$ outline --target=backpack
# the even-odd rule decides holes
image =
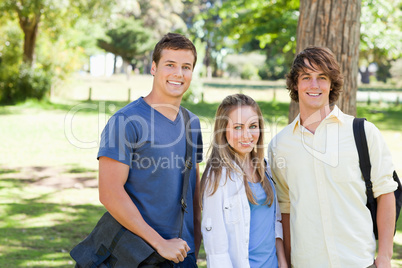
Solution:
[[[353,129],[356,146],[358,151],[360,166],[361,171],[365,180],[367,197],[367,202],[366,206],[370,211],[373,223],[373,228],[376,240],[378,238],[378,232],[376,216],[377,214],[377,201],[373,195],[372,184],[370,179],[371,169],[371,165],[369,155],[367,142],[364,128],[364,124],[365,118],[354,118],[353,125]],[[401,183],[396,172],[394,170],[393,175],[394,182],[397,182],[398,186],[394,192],[395,196],[396,208],[396,218],[394,234],[396,230],[396,223],[399,217],[400,212],[402,204],[402,188]]]

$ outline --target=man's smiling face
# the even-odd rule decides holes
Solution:
[[[299,73],[298,80],[298,84],[297,88],[299,100],[300,108],[310,113],[321,109],[329,105],[329,96],[331,89],[331,83],[330,79],[319,67],[315,66],[310,66],[310,64],[305,58],[305,62],[307,66],[314,67],[310,69],[306,69]]]
[[[155,88],[162,97],[169,98],[175,98],[180,97],[186,92],[190,85],[192,77],[193,69],[194,56],[191,50],[178,50],[164,49],[161,54],[161,57],[158,63],[152,62],[151,74],[155,76],[154,77]]]

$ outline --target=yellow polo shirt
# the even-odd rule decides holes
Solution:
[[[333,267],[345,268],[367,267],[373,264],[376,246],[370,212],[366,207],[367,196],[365,190],[365,184],[360,171],[358,154],[355,144],[352,123],[354,117],[344,114],[336,105],[331,113],[322,121],[313,134],[300,124],[300,115],[273,138],[269,146],[268,155],[278,196],[281,213],[290,213],[291,249],[292,267]],[[365,122],[365,128],[372,167],[371,178],[375,197],[395,190],[397,185],[392,178],[393,167],[391,155],[378,129],[371,122]]]

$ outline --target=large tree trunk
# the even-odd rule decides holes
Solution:
[[[20,12],[18,12],[20,26],[24,33],[24,48],[23,61],[29,65],[29,66],[33,66],[36,41],[37,36],[38,32],[38,28],[40,20],[40,14],[36,14],[33,18],[22,16]]]
[[[358,63],[360,35],[360,22],[361,0],[300,0],[300,14],[298,23],[297,38],[297,54],[309,45],[322,46],[327,47],[333,51],[341,67],[344,77],[344,82],[343,91],[340,96],[337,104],[342,111],[348,114],[356,115],[356,97],[358,77]],[[289,122],[293,121],[299,112],[298,104],[292,100],[289,111]]]

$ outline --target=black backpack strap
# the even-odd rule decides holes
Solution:
[[[374,202],[374,198],[373,193],[371,179],[371,165],[370,161],[368,148],[366,136],[364,128],[364,124],[365,118],[354,118],[353,125],[353,129],[356,146],[358,151],[360,167],[362,173],[365,181],[366,187],[367,199],[367,203],[371,203]]]
[[[190,174],[193,165],[192,160],[192,148],[191,143],[192,145],[191,124],[189,114],[187,110],[185,108],[181,107],[181,112],[182,112],[185,129],[186,148],[185,163],[185,167],[183,171],[184,175],[183,178],[183,182],[182,193],[180,202],[181,204],[181,224],[180,228],[179,237],[182,237],[182,233],[184,217],[184,213],[188,211],[186,211],[187,206],[186,199],[189,184]]]

